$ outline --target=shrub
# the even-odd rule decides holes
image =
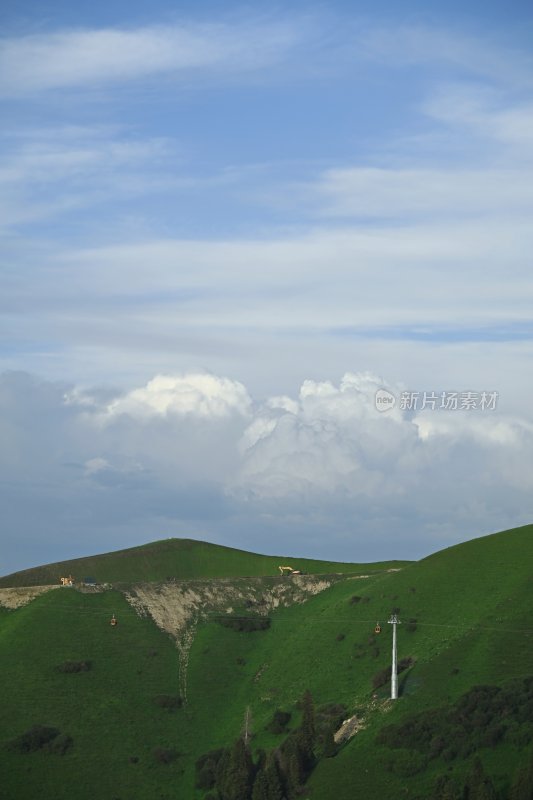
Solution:
[[[201,756],[197,760],[195,764],[195,769],[196,777],[195,784],[196,788],[206,790],[214,788],[216,783],[216,773],[218,765],[225,752],[223,748],[211,751]]]
[[[182,707],[183,701],[181,697],[176,695],[159,695],[154,698],[154,703],[161,708],[168,710],[169,712],[173,712],[178,709]]]
[[[73,661],[67,660],[61,664],[56,667],[56,671],[63,673],[76,673],[85,672],[89,671],[92,667],[92,662],[89,660],[77,661]]]
[[[482,747],[495,747],[505,734],[506,730],[506,727],[502,725],[495,725],[493,724],[484,731],[481,736],[479,742]]]
[[[246,664],[246,660],[242,657],[237,657],[236,659],[236,663],[240,666],[244,666]]]
[[[429,744],[429,758],[432,759],[439,757],[446,745],[446,741],[444,737],[438,734],[433,736]]]
[[[284,733],[291,718],[291,713],[280,710],[276,710],[271,720],[266,727],[269,732],[278,735]]]
[[[364,645],[360,643],[355,643],[354,645],[353,658],[359,659],[365,657],[366,653],[366,651]]]
[[[352,596],[349,601],[350,605],[353,605],[359,603],[362,599],[362,597],[360,596]]]
[[[62,756],[69,750],[73,743],[72,737],[66,734],[59,734],[44,745],[42,749],[46,752]]]
[[[238,632],[251,632],[269,629],[271,623],[270,618],[257,616],[258,617],[250,617],[228,616],[226,617],[219,617],[215,620],[222,626]]]
[[[372,685],[375,690],[386,684],[390,680],[392,671],[390,666],[389,666],[382,669],[378,672],[373,675],[372,680]]]
[[[398,663],[397,669],[397,673],[399,674],[404,671],[410,667],[415,663],[415,659],[411,656],[408,656],[401,659]]]
[[[415,618],[410,618],[406,624],[404,629],[408,632],[415,632],[417,629],[417,619]]]
[[[343,641],[345,638],[345,634],[343,633],[339,633],[336,637],[336,641]]]
[[[177,758],[178,754],[176,750],[167,748],[157,747],[152,750],[152,754],[156,762],[162,764],[169,764]]]
[[[33,726],[25,732],[8,743],[8,749],[21,753],[27,753],[34,752],[42,748],[58,736],[61,732],[56,728],[38,724]]]
[[[426,758],[420,753],[411,750],[401,749],[394,753],[387,763],[387,770],[401,777],[410,777],[422,771],[426,766]]]

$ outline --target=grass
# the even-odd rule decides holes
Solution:
[[[72,575],[77,582],[87,577],[95,578],[99,583],[129,583],[139,581],[153,582],[174,579],[214,578],[248,576],[279,575],[278,565],[288,566],[311,573],[352,573],[364,571],[369,568],[375,571],[403,565],[408,562],[381,562],[370,565],[262,555],[200,541],[185,539],[168,539],[124,550],[49,564],[17,572],[0,578],[0,588],[58,584],[61,576]]]
[[[229,744],[240,732],[246,708],[250,707],[254,723],[253,747],[272,748],[284,739],[264,730],[277,708],[292,712],[291,729],[300,721],[296,703],[309,687],[318,706],[342,702],[349,712],[364,715],[367,727],[348,743],[335,758],[322,761],[310,779],[306,796],[321,800],[367,797],[385,800],[402,796],[407,786],[411,797],[427,797],[439,763],[410,779],[401,778],[385,770],[389,750],[374,743],[380,727],[426,708],[451,704],[474,684],[501,683],[511,677],[532,674],[532,584],[529,567],[533,560],[533,525],[454,546],[392,574],[368,569],[369,578],[356,580],[349,575],[303,604],[275,610],[269,630],[242,633],[210,621],[199,624],[189,658],[187,706],[171,713],[152,702],[156,695],[175,695],[179,684],[177,652],[173,641],[148,619],[138,617],[118,591],[87,595],[68,589],[47,593],[15,612],[0,611],[0,656],[7,695],[0,707],[0,738],[4,743],[36,724],[52,725],[73,737],[74,747],[63,756],[38,752],[27,756],[9,753],[0,745],[0,768],[5,796],[19,800],[73,797],[84,800],[95,795],[126,800],[204,796],[194,789],[194,762],[203,752]],[[379,702],[373,702],[372,676],[390,662],[391,632],[387,620],[392,608],[399,607],[401,620],[418,619],[415,632],[401,625],[398,632],[399,657],[412,656],[416,664],[399,678],[403,694],[395,704],[387,703],[388,685],[378,690]],[[501,788],[520,758],[520,749],[505,743],[480,755]],[[75,674],[60,674],[54,667],[67,660],[91,660],[93,669]],[[170,764],[157,764],[151,751],[157,747],[176,749],[180,755]],[[232,554],[223,565],[215,556],[208,569],[236,569]],[[119,574],[122,581],[140,565],[135,550],[128,567]],[[267,569],[254,560],[266,557],[243,554],[241,564]],[[198,578],[201,560],[197,554],[186,563]],[[155,554],[147,566],[152,576],[159,568]],[[112,612],[120,619],[116,630],[108,624]],[[381,621],[382,634],[374,635],[375,621]],[[452,764],[453,770],[466,770],[467,764]]]

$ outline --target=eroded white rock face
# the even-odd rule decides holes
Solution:
[[[187,703],[187,674],[189,653],[194,640],[196,626],[199,621],[209,619],[210,615],[232,613],[234,607],[250,607],[250,613],[265,615],[276,608],[304,602],[309,598],[330,587],[332,581],[312,576],[295,576],[289,580],[276,578],[269,582],[263,578],[231,579],[212,579],[204,581],[176,582],[161,584],[136,584],[124,593],[128,601],[140,616],[150,616],[158,627],[172,636],[176,641],[179,657],[179,691],[183,701]]]
[[[140,616],[150,616],[159,628],[178,639],[190,624],[194,624],[201,619],[206,619],[213,613],[230,613],[234,607],[249,604],[253,613],[266,614],[274,609],[300,603],[330,587],[332,581],[312,576],[296,576],[289,581],[285,579],[273,579],[268,586],[262,578],[248,578],[244,581],[225,579],[157,584],[146,583],[136,584],[124,593],[128,601]]]
[[[40,595],[48,591],[55,589],[64,588],[59,585],[46,585],[44,586],[22,587],[4,588],[0,589],[0,606],[11,609],[16,609],[26,605]]]

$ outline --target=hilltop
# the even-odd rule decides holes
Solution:
[[[267,556],[197,540],[171,538],[135,547],[107,553],[57,562],[16,572],[0,578],[0,587],[37,586],[58,584],[60,577],[71,574],[80,582],[87,576],[93,577],[100,583],[178,580],[201,578],[218,578],[248,576],[262,576],[278,574],[278,565],[287,565],[312,574],[329,573],[355,573],[367,568],[373,571],[400,566],[410,562],[381,562],[369,565],[295,558],[284,556]]]
[[[145,575],[138,573],[143,547],[98,557],[83,573],[97,573],[97,559],[108,559],[109,573],[94,575],[101,580],[112,575],[118,586],[107,591],[87,592],[63,588],[41,594],[21,609],[0,611],[0,649],[5,685],[11,687],[0,709],[0,761],[6,798],[54,800],[75,796],[82,800],[98,795],[126,800],[181,797],[204,800],[208,789],[195,788],[195,763],[205,753],[229,746],[240,734],[247,712],[251,720],[253,758],[261,749],[279,748],[302,721],[301,697],[309,688],[322,724],[355,717],[356,735],[324,757],[324,743],[315,746],[319,761],[307,781],[304,797],[321,800],[361,797],[391,800],[409,791],[409,796],[429,800],[438,775],[451,775],[460,783],[471,768],[474,755],[467,746],[426,756],[397,748],[386,726],[412,721],[425,711],[436,721],[477,685],[504,687],[511,680],[522,682],[532,675],[533,525],[472,540],[444,550],[417,562],[399,565],[322,565],[325,576],[278,577],[274,574],[279,563],[310,564],[307,560],[278,559],[195,543],[198,553],[218,553],[213,559],[185,559],[186,550],[175,543],[155,543],[156,556],[147,559]],[[498,725],[498,740],[480,745],[479,756],[503,799],[531,741],[531,729],[510,715]],[[63,755],[41,748],[24,756],[4,746],[37,724],[52,726],[73,742]],[[386,621],[394,608],[402,621],[398,634],[399,657],[407,666],[400,676],[400,699],[391,704],[386,670],[390,660],[391,633]],[[168,565],[173,551],[183,553],[181,567],[190,570],[188,579],[166,581],[160,577],[165,563],[159,548],[167,544]],[[281,732],[270,724],[279,711],[291,716]],[[91,665],[73,674],[57,668],[69,663]],[[524,698],[524,683],[505,691]],[[249,576],[228,576],[228,564]],[[120,621],[115,630],[108,623],[113,612]],[[207,569],[220,572],[218,577],[202,574]],[[373,632],[378,620],[383,632]]]

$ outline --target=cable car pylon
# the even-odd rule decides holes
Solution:
[[[392,624],[393,628],[392,657],[391,684],[391,699],[398,699],[398,685],[397,662],[397,643],[396,626],[401,623],[398,619],[396,614],[391,614],[391,618],[388,620],[388,624]]]

